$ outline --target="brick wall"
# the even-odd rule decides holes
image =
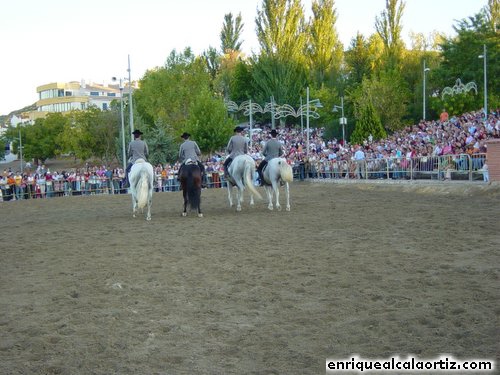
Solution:
[[[500,181],[500,139],[491,139],[486,142],[487,146],[487,165],[488,163],[490,181]]]

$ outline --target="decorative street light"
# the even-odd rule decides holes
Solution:
[[[338,112],[338,109],[342,110],[341,111],[341,117],[339,120],[339,122],[342,126],[342,134],[343,146],[345,146],[345,125],[347,124],[347,120],[344,116],[344,99],[345,98],[341,97],[341,104],[340,106],[336,105],[335,104],[331,112]]]
[[[478,56],[478,58],[482,58],[484,61],[483,67],[484,69],[484,110],[485,118],[486,120],[488,116],[487,105],[487,55],[486,44],[484,44],[483,47],[483,54]]]
[[[301,100],[301,105],[298,111],[288,104],[278,105],[274,102],[274,97],[271,97],[271,103],[266,103],[263,109],[258,103],[253,102],[250,100],[243,102],[239,107],[235,102],[225,99],[224,104],[229,112],[236,112],[239,110],[244,110],[244,115],[249,116],[250,133],[252,133],[253,120],[252,117],[253,113],[265,113],[270,112],[272,120],[279,119],[283,117],[292,116],[297,117],[301,116],[301,120],[304,113],[306,111],[307,127],[307,148],[309,148],[309,116],[316,119],[320,117],[315,109],[323,107],[319,99],[309,100],[309,88],[307,88],[307,103],[302,106],[302,97]],[[252,138],[250,135],[250,147],[252,147]],[[315,108],[311,110],[309,107],[311,105]]]
[[[23,150],[22,141],[20,125],[19,126],[19,145],[20,163],[20,167],[21,175],[23,172],[23,157],[22,148]]]
[[[426,68],[426,64],[424,59],[423,64],[423,119],[425,122],[426,116],[426,72],[430,71],[430,69],[428,68]]]
[[[131,76],[130,59],[130,55],[128,55],[128,67],[127,71],[128,71],[129,91],[129,104],[130,116],[129,114],[130,129],[131,135],[134,131],[133,111],[132,96],[132,85]]]
[[[252,133],[253,123],[253,113],[263,113],[266,111],[257,103],[251,101],[253,100],[247,100],[249,101],[245,101],[240,105],[240,109],[244,110],[244,115],[249,116],[250,136],[249,135],[250,142],[249,146],[251,150],[252,146],[253,147]]]
[[[306,145],[307,149],[306,150],[306,156],[309,156],[309,136],[310,138],[309,129],[310,106],[312,104],[313,106],[317,108],[321,108],[323,107],[319,99],[317,99],[309,100],[309,85],[306,90],[306,133],[307,131]]]
[[[122,141],[122,153],[123,169],[125,172],[126,168],[126,158],[125,131],[124,122],[123,101],[123,80],[120,78],[119,82],[120,98],[121,123]],[[116,82],[116,77],[113,77],[112,80]]]

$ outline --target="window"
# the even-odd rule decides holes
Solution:
[[[111,97],[116,97],[116,93],[112,93],[110,92],[106,94],[108,95],[106,96]]]
[[[108,103],[103,103],[102,106],[102,110],[104,111],[108,110]]]
[[[90,94],[90,96],[99,96],[99,92],[93,91],[91,91]]]

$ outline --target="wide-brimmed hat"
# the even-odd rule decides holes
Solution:
[[[191,135],[189,133],[185,132],[181,135],[181,138],[186,139],[190,137]]]
[[[143,135],[143,132],[138,129],[136,129],[131,133],[134,135]]]
[[[234,129],[234,132],[241,132],[245,129],[244,128],[240,126],[236,126]]]
[[[278,135],[278,131],[277,133],[276,129],[272,129],[270,133],[270,134],[272,137],[276,137]]]

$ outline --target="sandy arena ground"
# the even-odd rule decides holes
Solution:
[[[269,211],[264,200],[249,208],[247,199],[240,214],[228,207],[226,190],[214,189],[202,191],[202,208],[206,217],[181,217],[182,193],[154,193],[152,221],[131,217],[131,199],[129,195],[54,198],[0,203],[1,240],[0,285],[0,374],[323,374],[326,358],[349,359],[353,353],[365,358],[388,358],[396,354],[412,354],[425,360],[446,353],[460,359],[499,359],[499,313],[500,185],[466,184],[429,185],[335,184],[296,182],[291,187],[292,212]]]

